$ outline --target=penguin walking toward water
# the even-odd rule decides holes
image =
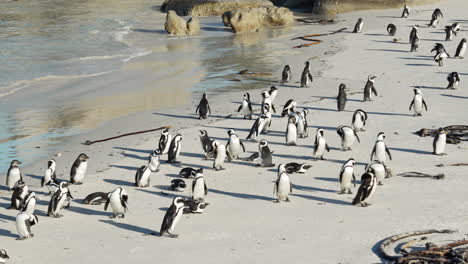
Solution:
[[[213,144],[214,153],[215,159],[214,157],[213,168],[217,171],[226,169],[224,167],[223,169],[225,158],[226,160],[226,149],[225,145],[215,140],[212,144]]]
[[[82,184],[87,171],[89,157],[85,153],[81,153],[74,162],[71,168],[70,175],[70,183],[79,185]]]
[[[253,112],[252,107],[252,105],[250,99],[250,95],[249,93],[245,93],[243,96],[243,100],[241,104],[238,109],[238,112],[241,112],[242,110],[242,114],[244,119],[252,119]]]
[[[460,81],[460,78],[458,72],[451,72],[447,77],[448,84],[447,89],[456,89]]]
[[[0,250],[0,263],[5,263],[8,258],[9,260],[9,257],[6,251],[7,250],[1,249]]]
[[[22,212],[26,212],[32,214],[34,214],[35,208],[37,201],[36,195],[35,192],[29,192],[24,199],[20,207],[20,211]]]
[[[433,141],[433,154],[442,156],[443,155],[448,155],[445,153],[447,134],[447,130],[446,132],[443,128],[439,128],[437,131]]]
[[[299,164],[301,163],[292,162],[290,163],[285,164],[285,169],[288,174],[296,173],[300,173],[303,174],[309,169],[313,166],[310,165],[305,163]]]
[[[455,35],[456,37],[456,31],[453,30],[452,26],[446,26],[445,29],[446,36],[445,41],[450,41],[452,40]]]
[[[308,109],[304,108],[302,112],[297,112],[298,114],[297,129],[297,134],[299,138],[304,138],[308,137],[308,123],[307,121]]]
[[[151,172],[159,172],[160,160],[160,155],[161,153],[159,149],[154,151],[149,155],[148,160],[148,167]]]
[[[296,119],[295,117],[291,115],[288,119],[288,122],[286,130],[286,144],[289,145],[297,145],[297,134]]]
[[[185,208],[184,199],[180,197],[175,197],[172,202],[171,206],[169,208],[166,212],[162,222],[159,235],[162,237],[163,236],[167,236],[171,238],[177,238],[179,235],[173,233],[177,224],[182,216]]]
[[[269,118],[265,114],[261,114],[256,120],[253,125],[246,139],[248,140],[253,139],[251,140],[256,140],[265,127],[267,127],[270,122]]]
[[[199,103],[196,109],[196,113],[200,114],[199,115],[199,119],[207,119],[209,113],[210,114],[211,114],[211,110],[209,104],[206,93],[203,93],[202,98]]]
[[[289,195],[292,191],[292,183],[290,178],[286,171],[285,166],[284,164],[280,164],[278,167],[279,173],[278,177],[275,183],[274,188],[273,194],[277,196],[277,200],[274,202],[278,202],[277,203],[281,201],[290,202]]]
[[[181,134],[177,134],[172,140],[169,148],[168,157],[168,163],[179,163],[181,162],[177,160],[179,155],[180,155],[182,144],[182,136]]]
[[[186,188],[187,185],[186,184],[184,180],[180,179],[175,179],[171,180],[171,190],[174,191],[183,192]]]
[[[158,149],[160,151],[160,155],[164,155],[168,153],[169,152],[170,144],[172,140],[172,136],[169,132],[169,130],[170,129],[166,128],[162,130],[161,135],[159,140]]]
[[[345,108],[347,102],[346,85],[342,83],[339,87],[339,90],[337,98],[337,107],[338,111],[343,111]]]
[[[415,88],[414,91],[414,96],[412,102],[410,103],[409,110],[411,111],[412,107],[414,111],[414,116],[422,116],[423,108],[423,107],[428,111],[427,105],[422,95],[422,93],[420,89],[419,88]]]
[[[455,58],[459,58],[463,59],[467,48],[467,42],[466,38],[463,38],[460,42],[458,46],[456,51]]]
[[[324,156],[325,150],[329,153],[330,149],[324,137],[324,130],[320,128],[318,128],[316,133],[314,145],[314,155],[316,159],[320,158],[321,160],[325,160]]]
[[[204,201],[205,197],[208,193],[208,189],[203,175],[203,169],[199,169],[192,183],[192,199],[198,201]]]
[[[281,116],[283,117],[288,116],[292,113],[296,111],[295,110],[297,103],[294,99],[289,99],[285,104],[282,111]]]
[[[49,184],[49,183],[54,182],[58,184],[58,182],[56,178],[56,163],[54,159],[52,159],[48,161],[48,163],[47,168],[42,179],[41,180],[41,187],[43,187]],[[50,194],[50,189],[49,192]]]
[[[358,132],[359,131],[365,131],[364,128],[365,125],[368,117],[366,112],[365,111],[361,109],[357,109],[354,113],[352,119],[352,126],[354,130],[354,131]]]
[[[372,97],[372,93],[376,96],[378,96],[377,91],[374,85],[374,82],[377,77],[373,75],[369,75],[368,78],[368,79],[364,88],[364,97],[363,101],[371,101]]]
[[[374,160],[365,167],[365,171],[369,171],[373,172],[376,179],[377,185],[383,185],[383,182],[386,177],[387,179],[387,170],[385,164],[377,160]]]
[[[16,239],[19,240],[23,240],[34,237],[34,235],[31,231],[31,227],[39,222],[38,219],[37,215],[28,213],[26,212],[20,212],[16,217],[16,227],[19,238]]]
[[[98,205],[105,203],[107,201],[110,194],[111,193],[103,192],[97,192],[87,195],[85,198],[82,202],[83,204]]]
[[[106,211],[110,204],[111,210],[112,208],[113,214],[109,217],[112,218],[124,218],[125,214],[128,210],[128,195],[125,190],[121,187],[119,187],[110,193],[109,192],[108,198],[105,204],[104,209]]]
[[[394,24],[388,24],[387,29],[387,31],[390,36],[394,36],[396,34],[397,28]]]
[[[392,160],[391,152],[390,151],[386,145],[384,141],[386,135],[382,132],[380,132],[377,137],[377,139],[373,149],[371,153],[370,159],[371,161],[375,159],[385,164],[386,158],[386,154],[388,154],[389,159]]]
[[[349,193],[347,194],[352,194],[351,188],[352,184],[353,181],[354,183],[354,187],[356,187],[356,180],[354,171],[355,159],[351,158],[345,162],[342,167],[340,173],[339,178],[340,186],[340,190],[339,194],[344,194]]]
[[[135,175],[135,186],[138,187],[149,187],[150,185],[150,179],[151,171],[148,166],[144,165],[137,170],[137,171]]]
[[[310,63],[311,62],[307,61],[305,62],[305,66],[302,73],[301,78],[301,88],[306,88],[310,87],[311,84],[313,80],[312,76],[310,72]]]
[[[11,160],[10,166],[7,172],[6,181],[6,186],[8,187],[9,191],[12,191],[13,188],[18,181],[23,180],[21,171],[20,170],[19,165],[22,164],[21,162],[17,160],[13,160],[12,162]]]
[[[272,152],[269,147],[267,141],[263,139],[263,140],[260,141],[259,146],[259,153],[260,163],[256,165],[258,166],[263,167],[273,167],[276,165],[272,163]]]
[[[291,74],[291,69],[289,65],[286,65],[283,70],[282,75],[282,81],[280,82],[285,83],[286,83],[290,81],[291,80],[292,72]]]
[[[213,141],[208,135],[207,131],[205,130],[199,130],[200,134],[200,140],[204,154],[204,158],[207,159],[213,156],[213,150],[214,152],[213,145]]]
[[[351,150],[351,147],[356,139],[360,144],[360,140],[359,137],[355,131],[351,128],[351,127],[342,125],[337,128],[337,133],[341,138],[341,144],[343,151],[347,151]]]
[[[245,147],[243,143],[237,135],[234,129],[230,129],[227,131],[229,138],[226,146],[226,150],[227,156],[229,161],[234,160],[238,160],[241,153],[245,152]]]
[[[370,170],[364,173],[361,177],[361,184],[355,197],[352,203],[354,205],[361,205],[362,207],[366,207],[370,205],[369,201],[373,195],[376,189],[377,185],[375,176],[373,172],[372,167]]]
[[[354,29],[352,33],[361,33],[363,26],[364,22],[363,24],[363,19],[361,18],[359,18],[355,25]]]
[[[53,195],[49,203],[48,207],[48,211],[47,215],[52,217],[59,218],[64,216],[60,214],[60,212],[64,207],[68,207],[70,202],[68,201],[73,198],[68,187],[70,183],[66,182],[61,182],[59,186],[59,188]],[[68,202],[68,205],[65,205],[66,202]]]
[[[7,209],[13,209],[20,210],[22,204],[29,192],[29,189],[27,185],[22,180],[18,180],[13,188],[13,193],[11,199],[11,204],[9,208]]]
[[[401,17],[402,18],[407,18],[409,16],[410,8],[409,6],[405,4],[403,10]]]

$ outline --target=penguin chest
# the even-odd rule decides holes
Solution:
[[[294,143],[296,142],[297,134],[297,129],[295,124],[289,123],[287,129],[286,137],[287,143]]]
[[[53,173],[51,169],[50,168],[46,170],[44,176],[44,184],[45,184],[49,183],[52,179],[52,175]]]
[[[315,151],[316,155],[323,155],[323,154],[325,151],[326,143],[324,138],[322,137],[320,137],[318,141],[318,145],[316,150],[315,148]]]
[[[14,187],[15,183],[20,180],[21,176],[20,169],[16,167],[11,169],[7,179],[7,184],[10,189]]]
[[[236,156],[241,152],[241,147],[239,138],[235,137],[231,137],[231,139],[229,145],[228,150],[231,155]]]
[[[345,147],[351,147],[354,142],[355,138],[355,137],[352,131],[346,130],[343,136],[342,141],[342,146]]]
[[[446,135],[444,134],[440,134],[438,137],[438,138],[435,145],[435,153],[437,154],[441,154],[445,152],[446,142]]]
[[[149,169],[154,172],[158,170],[159,166],[160,163],[158,158],[156,157],[152,157],[148,165]]]
[[[64,206],[65,202],[67,198],[67,194],[65,193],[61,193],[61,194],[59,198],[55,208],[53,208],[54,215],[55,214],[57,214]]]
[[[418,114],[422,113],[423,109],[423,107],[422,96],[418,94],[418,95],[415,96],[414,101],[414,111],[417,115]]]
[[[29,237],[29,233],[27,228],[26,221],[29,221],[29,215],[26,213],[21,213],[17,215],[16,220],[16,225],[17,231],[20,237],[24,238]]]
[[[297,133],[299,134],[303,134],[305,130],[304,122],[303,117],[300,117],[298,122],[297,123]]]
[[[149,186],[150,178],[150,172],[152,172],[148,169],[146,169],[142,174],[139,180],[139,186]]]
[[[34,214],[36,202],[36,199],[35,198],[31,198],[28,202],[26,206],[25,211],[26,212],[30,214]]]
[[[111,197],[110,198],[110,206],[115,214],[121,214],[125,213],[125,209],[122,205],[121,198],[119,194],[117,193],[112,193]]]
[[[366,202],[370,200],[370,199],[373,195],[375,191],[376,187],[376,180],[374,176],[373,178],[370,185],[369,185],[367,189],[368,191],[367,196],[363,198],[362,202]]]
[[[385,177],[386,172],[385,171],[385,167],[382,165],[380,164],[376,164],[372,166],[372,168],[374,172],[375,177],[377,182],[383,182],[383,181]]]
[[[385,162],[386,158],[385,151],[385,143],[383,142],[377,142],[376,144],[375,159],[381,162]]]
[[[248,106],[248,103],[245,99],[242,103],[242,112],[244,115],[248,115],[252,113],[251,112]]]
[[[278,192],[278,198],[283,199],[287,199],[290,192],[291,184],[289,176],[285,175],[281,175],[283,176],[280,176],[280,181],[279,179],[277,194]]]
[[[222,164],[224,161],[226,157],[226,149],[224,145],[219,145],[216,151],[215,163],[218,164]]]
[[[81,162],[79,166],[76,169],[76,173],[74,177],[75,181],[80,181],[84,179],[87,169],[87,162]]]
[[[183,214],[183,208],[178,208],[176,212],[173,220],[169,228],[168,229],[169,233],[173,233],[174,230],[176,226],[180,220]]]
[[[464,44],[461,48],[459,53],[458,56],[463,57],[466,52],[466,44]]]
[[[347,167],[343,172],[342,177],[340,182],[341,190],[344,191],[350,189],[352,182],[353,171],[354,171],[352,167]]]
[[[205,195],[204,180],[200,179],[198,179],[193,189],[193,199],[196,200],[203,200]]]
[[[175,157],[178,157],[181,151],[181,142],[179,142],[176,144]]]
[[[356,114],[356,117],[353,123],[353,126],[357,129],[361,129],[364,125],[363,121],[362,120],[362,116],[358,114],[357,116]]]
[[[170,143],[172,139],[171,135],[170,137],[169,135],[164,143],[163,142],[164,147],[162,155],[163,154],[167,154],[169,152],[170,144]]]

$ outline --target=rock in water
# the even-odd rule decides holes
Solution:
[[[174,10],[178,15],[185,16],[189,15],[192,16],[219,16],[226,12],[226,11],[239,9],[244,8],[253,8],[257,7],[274,6],[271,2],[267,0],[165,0],[161,7],[161,12],[167,12],[170,10]]]
[[[188,22],[187,22],[182,18],[177,15],[175,11],[171,10],[167,13],[165,25],[165,29],[169,34],[177,36],[191,35],[198,34],[200,30],[200,26],[199,19],[195,17],[190,18]]]
[[[266,27],[285,26],[293,24],[294,20],[293,12],[286,8],[280,7],[263,7],[259,8],[242,9],[233,11],[232,17],[228,19],[228,23],[231,27],[235,33],[246,32],[255,32],[260,30],[261,28]]]

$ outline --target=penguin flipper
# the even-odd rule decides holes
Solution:
[[[44,176],[41,180],[41,187],[44,187],[45,181]]]
[[[354,172],[353,173],[352,177],[353,179],[354,187],[356,187],[356,178]]]
[[[375,154],[376,148],[376,144],[375,144],[370,156],[370,161],[374,160],[373,159],[373,155]]]
[[[242,108],[242,103],[238,108],[237,112],[240,112]]]
[[[204,187],[205,195],[209,194],[208,193],[208,189],[206,185],[206,184],[205,182]]]
[[[239,139],[240,144],[243,150],[244,153],[246,151],[245,148],[245,147],[242,141]]]
[[[424,99],[422,101],[424,108],[425,106],[426,111],[428,111],[428,108],[426,103]]]
[[[410,112],[414,104],[414,98],[411,103],[410,102],[409,110]],[[424,101],[423,99],[423,103],[424,105]]]
[[[209,115],[210,113],[211,115],[211,109],[208,103],[207,106]]]
[[[355,132],[357,131],[353,131],[355,136],[359,143],[360,143],[360,139],[357,133]]]
[[[196,109],[195,113],[199,113],[199,111],[200,105],[198,105]]]
[[[107,211],[108,205],[109,207],[110,199],[110,195],[109,193],[108,199],[106,201],[104,208],[105,211]]]
[[[385,150],[387,153],[390,159],[391,161],[392,159],[392,157],[389,149],[386,145],[385,148]]]
[[[372,92],[376,95],[374,96],[378,96],[378,95],[377,91],[374,85],[372,85]]]
[[[330,153],[330,148],[327,143],[326,145],[325,143],[325,147],[328,153],[329,151]]]
[[[253,113],[252,105],[251,104],[249,100],[248,104],[248,108],[251,113]]]

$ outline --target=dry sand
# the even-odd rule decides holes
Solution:
[[[310,136],[299,141],[299,146],[285,146],[286,119],[274,116],[270,134],[265,136],[274,152],[274,163],[305,162],[314,165],[305,175],[291,175],[294,188],[290,203],[273,203],[273,182],[276,178],[276,169],[256,168],[253,163],[239,162],[226,163],[226,170],[217,172],[211,169],[212,161],[203,160],[197,130],[203,127],[213,139],[227,140],[227,129],[235,128],[242,139],[246,137],[253,121],[224,117],[236,109],[242,96],[242,90],[210,98],[215,118],[198,122],[192,108],[163,111],[159,114],[167,117],[164,125],[174,125],[184,138],[180,165],[162,164],[160,173],[152,174],[151,188],[135,188],[132,183],[136,168],[144,164],[157,143],[158,135],[141,135],[139,145],[129,145],[127,138],[89,146],[76,145],[57,159],[59,172],[65,180],[72,160],[83,150],[91,156],[90,167],[84,185],[70,187],[75,199],[70,208],[63,211],[64,217],[56,220],[45,216],[49,198],[39,189],[41,171],[36,166],[23,170],[32,189],[39,192],[40,201],[36,209],[40,219],[38,225],[32,228],[35,238],[17,242],[14,218],[17,211],[0,209],[0,248],[5,248],[11,257],[10,263],[67,263],[124,262],[207,263],[382,263],[372,249],[380,240],[396,233],[429,228],[447,228],[460,230],[452,237],[462,239],[468,227],[465,221],[467,203],[464,199],[467,186],[465,167],[438,167],[434,165],[466,162],[466,144],[447,145],[447,156],[432,156],[432,138],[419,138],[411,133],[423,127],[428,128],[467,123],[468,93],[463,84],[455,91],[445,90],[447,73],[458,70],[465,77],[466,60],[449,59],[444,68],[437,67],[429,52],[435,42],[445,39],[442,26],[456,20],[466,26],[464,0],[449,0],[437,5],[414,7],[409,19],[399,19],[401,10],[362,11],[338,15],[339,24],[324,26],[296,26],[293,34],[325,32],[345,27],[352,28],[359,16],[366,22],[362,34],[346,33],[324,38],[325,42],[315,47],[294,50],[292,54],[284,57],[283,64],[290,64],[294,74],[292,85],[278,85],[279,93],[275,103],[279,109],[286,100],[294,97],[300,106],[310,109],[309,122]],[[395,158],[388,163],[395,174],[408,171],[447,174],[444,181],[395,177],[387,180],[384,186],[379,186],[369,208],[351,206],[352,195],[338,195],[337,177],[343,162],[353,156],[358,162],[357,173],[360,177],[369,158],[377,133],[382,131],[387,134],[386,142]],[[176,178],[180,169],[187,166],[204,167],[209,192],[207,200],[210,204],[204,214],[184,216],[177,227],[178,239],[162,238],[148,234],[159,230],[165,211],[175,196],[190,197],[190,191],[175,194],[167,189],[171,179]],[[111,220],[101,206],[84,206],[79,203],[90,192],[111,191],[119,186],[124,187],[129,194],[129,212],[123,220]],[[366,132],[360,133],[361,143],[355,144],[352,152],[341,152],[336,126],[350,124],[353,111],[360,107],[370,113]],[[380,94],[373,102],[362,103],[362,93],[350,95],[346,111],[337,113],[335,99],[340,82],[348,85],[351,93],[361,92],[368,74],[377,74],[376,88]],[[412,24],[426,25],[435,6],[443,9],[445,19],[437,29],[420,27],[421,42],[419,52],[409,54],[410,45],[406,43]],[[313,137],[317,128],[323,128],[332,152],[326,154],[327,161],[313,161],[312,156]],[[412,86],[421,86],[429,108],[422,118],[413,117],[408,107],[412,99]],[[315,79],[311,89],[296,88],[305,59],[317,56],[311,65]],[[392,43],[384,28],[391,22],[396,24],[401,43]],[[455,40],[445,43],[449,53],[453,54],[460,39],[467,35],[464,29]],[[10,194],[4,190],[0,194],[2,208],[8,207]],[[257,143],[246,141],[247,155],[257,150]],[[294,46],[286,37],[275,40],[275,45]],[[141,123],[152,122],[147,115],[133,115]],[[334,55],[323,53],[327,45],[333,45]],[[250,91],[255,102],[260,100],[259,91]],[[118,150],[121,154],[108,157],[108,149]],[[273,75],[280,76],[281,68]]]

